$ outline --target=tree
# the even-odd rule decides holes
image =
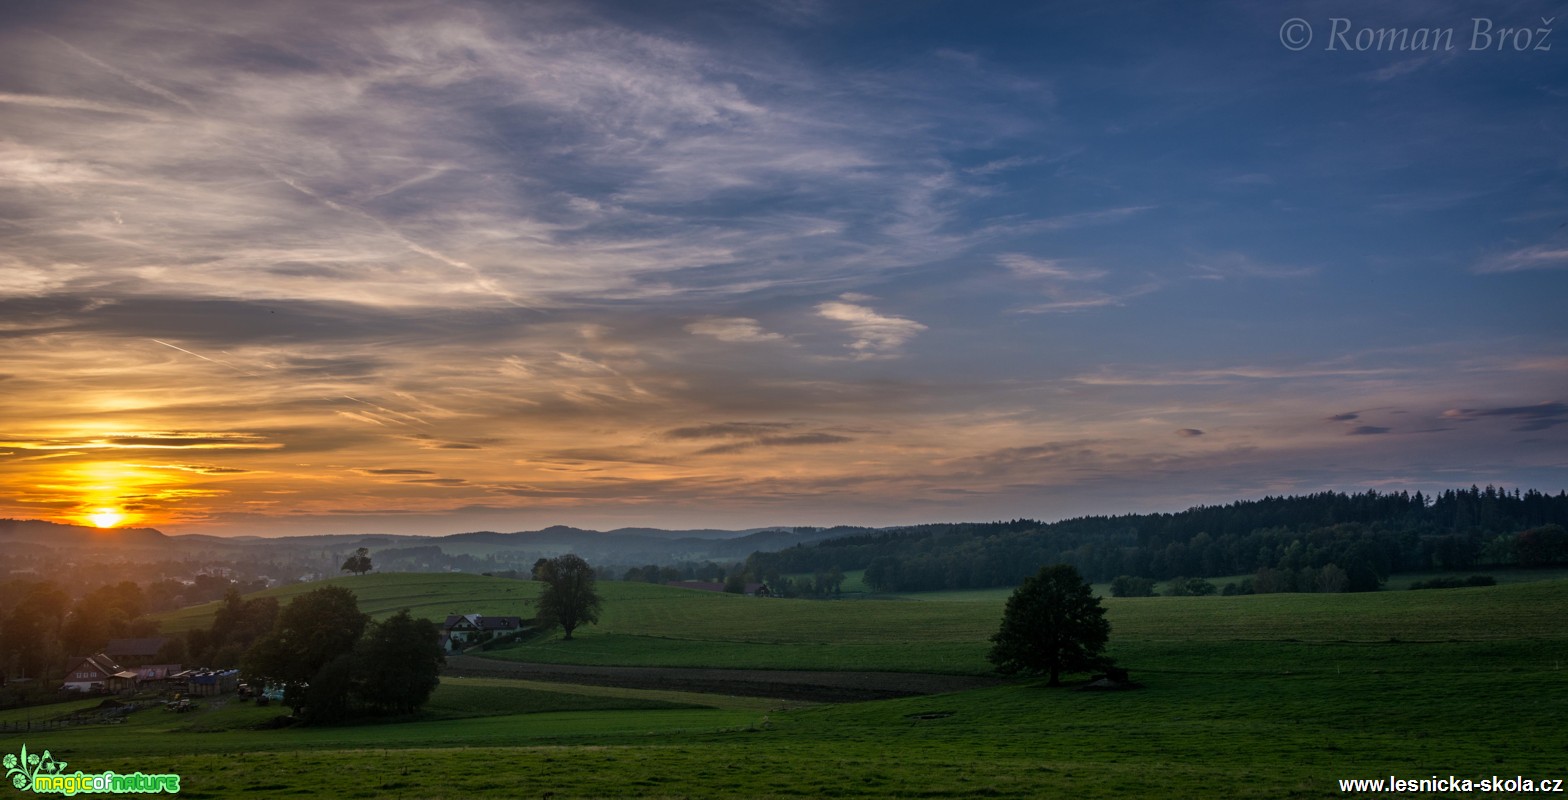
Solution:
[[[1111,582],[1111,592],[1114,597],[1153,597],[1155,583],[1152,579],[1127,575],[1120,575]]]
[[[356,549],[355,554],[350,557],[342,564],[341,571],[350,572],[362,575],[372,570],[372,563],[368,548],[361,547]]]
[[[1007,601],[1000,630],[990,638],[994,645],[987,658],[1004,674],[1023,672],[1048,674],[1050,687],[1060,685],[1060,674],[1104,666],[1107,662],[1100,655],[1107,642],[1110,627],[1099,599],[1094,596],[1091,588],[1074,567],[1064,564],[1041,568],[1037,574],[1024,580]]]
[[[70,599],[64,590],[52,581],[20,582],[12,587],[19,597],[8,616],[0,621],[0,663],[12,677],[46,677],[50,669],[62,669],[66,654],[61,651],[60,632]]]
[[[1536,567],[1568,562],[1568,531],[1558,524],[1549,524],[1520,532],[1515,539],[1515,546],[1519,565],[1529,567]]]
[[[439,631],[430,620],[412,618],[408,610],[404,609],[386,620],[373,624],[355,652],[355,676],[356,692],[371,709],[384,713],[410,713],[423,706],[439,683],[439,670],[445,659],[439,641]]]
[[[273,630],[279,613],[278,599],[272,597],[244,599],[237,588],[231,586],[224,597],[209,630],[194,629],[187,632],[187,650],[189,657],[199,663],[220,669],[238,666],[246,653],[255,643]]]
[[[351,652],[365,630],[369,617],[359,611],[354,593],[341,587],[324,587],[299,596],[279,613],[273,630],[253,645],[244,657],[243,672],[251,682],[282,684],[285,689],[284,703],[297,710],[305,705],[307,698],[303,690],[329,662]]]
[[[538,621],[546,627],[560,626],[565,631],[564,640],[571,640],[573,631],[582,624],[597,623],[601,601],[595,590],[595,576],[591,567],[579,556],[568,554],[550,559],[542,559],[535,564],[534,577],[545,584],[538,599]]]

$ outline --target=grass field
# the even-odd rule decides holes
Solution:
[[[1337,778],[1446,775],[1568,778],[1568,580],[1553,580],[1470,589],[1343,595],[1106,599],[1113,626],[1111,651],[1147,688],[1129,693],[1084,693],[1019,684],[958,694],[772,711],[771,701],[534,684],[498,679],[449,679],[421,721],[345,728],[246,731],[255,707],[177,716],[151,710],[111,728],[50,731],[28,747],[49,749],[83,770],[169,769],[182,773],[189,796],[469,797],[474,795],[584,797],[1338,797]],[[606,583],[604,621],[570,642],[548,639],[501,653],[523,659],[613,663],[984,670],[985,640],[999,620],[1002,599],[803,601],[764,600],[646,585]],[[486,579],[384,575],[336,581],[356,587],[378,613],[454,603],[508,602],[517,591],[486,600]],[[22,738],[0,736],[0,751],[14,752]],[[531,597],[532,584],[503,582]]]
[[[538,594],[538,585],[528,582],[458,573],[376,573],[362,576],[341,577],[319,582],[282,586],[256,593],[246,597],[276,597],[284,603],[294,596],[328,585],[348,587],[355,592],[361,609],[380,620],[408,607],[415,616],[441,621],[449,614],[468,613],[532,616],[532,601]],[[215,601],[156,616],[164,633],[176,633],[197,627],[209,627],[220,603]]]

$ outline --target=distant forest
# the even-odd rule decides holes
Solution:
[[[1323,493],[1201,506],[1177,513],[1085,517],[1050,523],[1024,519],[989,523],[933,524],[890,529],[846,529],[845,536],[749,557],[746,572],[764,581],[791,574],[865,570],[865,582],[878,592],[920,591],[1014,586],[1045,564],[1069,563],[1094,582],[1129,576],[1154,580],[1250,575],[1240,591],[1365,591],[1377,589],[1388,575],[1401,572],[1568,565],[1568,494],[1472,487],[1428,497],[1420,493]]]

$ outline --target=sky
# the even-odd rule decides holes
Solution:
[[[546,527],[869,525],[1166,511],[1251,497],[1332,490],[1427,491],[1475,484],[1568,490],[1568,15],[1565,3],[1469,3],[1169,2],[948,3],[134,2],[10,2],[0,9],[0,516],[211,534],[430,533]]]

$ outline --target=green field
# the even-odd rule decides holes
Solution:
[[[1020,684],[951,695],[780,710],[773,701],[526,683],[499,679],[449,679],[418,721],[341,728],[249,730],[245,726],[278,710],[237,707],[180,715],[144,710],[122,725],[49,731],[25,740],[87,770],[169,769],[182,773],[189,796],[469,797],[474,795],[584,797],[1338,797],[1337,778],[1446,775],[1568,778],[1568,580],[1550,580],[1471,589],[1338,595],[1106,599],[1113,626],[1111,651],[1147,688],[1129,693],[1085,693]],[[497,653],[514,658],[595,663],[983,671],[985,640],[999,620],[1002,598],[812,601],[765,600],[639,584],[605,584],[605,619],[570,643],[551,638]],[[382,615],[403,607],[449,610],[453,603],[504,605],[534,592],[533,584],[458,576],[371,576],[333,581],[356,587],[366,608]],[[13,752],[24,739],[4,733],[0,751]]]
[[[349,577],[340,577],[318,582],[282,586],[251,594],[246,597],[276,597],[284,603],[294,596],[325,586],[344,586],[355,591],[361,609],[380,620],[408,607],[415,616],[441,621],[449,614],[475,613],[532,617],[532,600],[538,595],[538,584],[528,582],[458,573],[379,573]],[[215,601],[156,616],[164,633],[178,633],[192,628],[209,626],[221,602]]]

